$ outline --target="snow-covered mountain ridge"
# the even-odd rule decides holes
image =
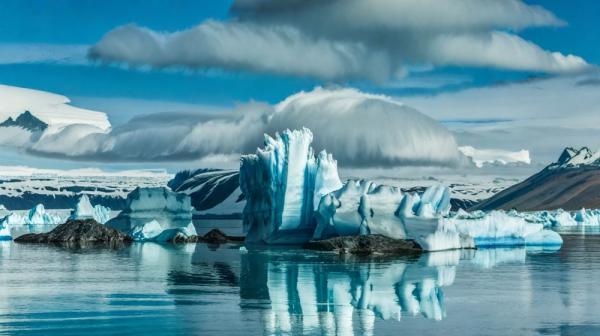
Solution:
[[[549,165],[539,172],[533,175],[522,182],[511,187],[476,205],[473,209],[488,210],[499,209],[527,211],[563,209],[565,210],[594,209],[600,208],[600,153],[595,153],[587,147],[576,149],[569,147],[562,151],[557,161]]]
[[[126,195],[137,187],[160,187],[165,185],[173,176],[163,171],[131,171],[107,172],[95,169],[62,170],[42,169],[37,169],[26,167],[0,166],[0,203],[12,210],[19,210],[28,209],[38,204],[43,204],[49,209],[67,209],[72,208],[76,205],[79,195],[84,194],[88,195],[92,203],[107,206],[114,210],[122,209]]]

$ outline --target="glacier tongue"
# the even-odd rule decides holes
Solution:
[[[107,207],[100,205],[92,206],[88,196],[86,194],[82,194],[79,199],[76,205],[74,210],[71,212],[70,219],[93,219],[99,223],[105,224],[110,218],[111,209]]]

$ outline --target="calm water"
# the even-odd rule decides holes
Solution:
[[[349,259],[302,251],[251,251],[244,253],[235,248],[213,248],[200,244],[177,248],[152,244],[139,244],[120,250],[96,250],[74,251],[53,247],[20,245],[10,242],[0,242],[0,334],[83,335],[133,334],[190,335],[261,335],[265,334],[352,335],[600,335],[600,236],[565,236],[565,244],[559,252],[518,249],[504,249],[434,253],[417,258]]]

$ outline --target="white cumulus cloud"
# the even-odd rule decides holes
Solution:
[[[406,72],[406,68],[415,65],[491,67],[523,71],[554,73],[580,72],[592,68],[585,60],[575,55],[549,51],[518,36],[517,32],[523,28],[563,26],[564,22],[542,7],[529,5],[519,0],[330,0],[326,1],[270,0],[236,0],[232,6],[230,21],[207,20],[194,27],[174,32],[159,32],[134,25],[121,26],[107,33],[89,52],[90,57],[101,61],[162,67],[208,68],[313,77],[327,80],[368,79],[379,82],[389,81]]]

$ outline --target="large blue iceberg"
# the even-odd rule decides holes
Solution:
[[[399,188],[382,185],[369,181],[350,180],[342,185],[337,170],[337,162],[324,151],[315,157],[311,144],[313,139],[312,131],[305,129],[292,131],[287,130],[273,137],[265,135],[265,146],[254,154],[241,157],[240,185],[247,199],[243,214],[244,229],[246,233],[246,244],[300,244],[312,239],[324,239],[338,236],[379,234],[398,239],[414,239],[424,250],[433,251],[486,246],[519,245],[560,245],[563,241],[557,233],[544,229],[542,225],[528,223],[522,219],[510,221],[494,212],[487,215],[462,213],[450,217],[450,190],[443,186],[432,186],[422,193],[404,193]]]
[[[244,229],[246,233],[246,243],[286,244],[303,243],[311,238],[315,227],[314,209],[322,197],[340,188],[342,184],[338,176],[336,162],[327,152],[321,152],[316,158],[311,145],[313,137],[311,131],[306,128],[298,131],[286,131],[273,137],[265,135],[265,148],[257,150],[256,154],[243,156],[241,160],[240,175],[240,186],[247,199],[243,214]]]

